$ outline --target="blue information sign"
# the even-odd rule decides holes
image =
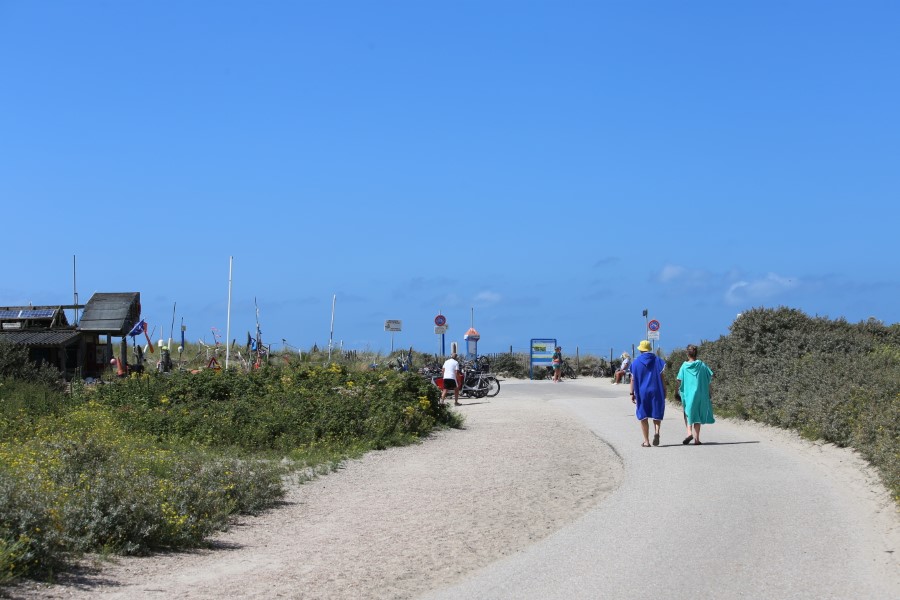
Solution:
[[[530,378],[533,378],[533,370],[535,366],[552,366],[552,357],[557,345],[557,339],[531,339],[530,348]]]

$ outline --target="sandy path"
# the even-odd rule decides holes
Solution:
[[[143,558],[121,558],[66,578],[58,585],[15,590],[22,598],[274,598],[409,598],[449,584],[503,556],[532,544],[582,515],[618,486],[623,476],[621,460],[609,447],[564,410],[527,394],[527,382],[504,382],[499,397],[473,401],[459,410],[466,418],[466,429],[439,432],[420,445],[377,452],[347,463],[340,471],[291,489],[283,506],[257,517],[243,518],[231,530],[216,537],[216,550],[165,554]]]

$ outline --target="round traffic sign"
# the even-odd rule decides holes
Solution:
[[[648,329],[651,331],[656,332],[654,331],[659,331],[660,327],[660,323],[659,321],[654,319],[655,320],[650,320],[648,324]]]
[[[441,327],[445,325],[447,321],[445,316],[441,314],[440,314],[435,317],[434,322],[436,326]]]

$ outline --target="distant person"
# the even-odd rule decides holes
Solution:
[[[443,365],[443,387],[441,395],[441,403],[444,403],[448,390],[453,390],[454,394],[454,405],[460,405],[459,401],[459,388],[458,375],[460,371],[460,367],[456,353],[452,353],[450,358],[445,361]]]
[[[562,348],[559,346],[557,346],[552,357],[553,379],[554,382],[559,382],[561,373],[562,361]]]
[[[617,386],[629,370],[631,362],[631,357],[627,352],[623,352],[621,356],[622,362],[619,369],[615,372],[614,377],[614,384]]]
[[[666,395],[665,383],[662,377],[666,362],[654,354],[649,341],[643,339],[638,347],[640,354],[636,357],[631,366],[632,379],[631,384],[631,394],[632,401],[636,406],[636,418],[639,420],[643,437],[642,447],[650,447],[649,430],[649,419],[653,419],[654,425],[653,446],[659,446],[661,420],[664,416]]]
[[[693,439],[694,445],[701,445],[700,436],[701,425],[715,423],[711,402],[711,389],[710,385],[713,374],[712,370],[702,361],[697,359],[698,349],[695,345],[687,345],[688,361],[684,362],[680,368],[677,378],[684,414],[687,436],[682,443],[689,444]]]

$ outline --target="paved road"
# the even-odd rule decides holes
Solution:
[[[591,379],[562,382],[504,382],[503,394],[525,393],[569,409],[621,456],[625,466],[624,485],[579,520],[521,552],[479,570],[456,585],[425,596],[432,600],[487,598],[495,599],[632,598],[650,599],[711,598],[900,598],[900,575],[891,545],[897,540],[895,509],[888,507],[873,521],[874,500],[864,498],[863,485],[848,485],[848,477],[829,466],[841,466],[836,458],[817,458],[815,447],[763,428],[721,421],[703,429],[704,446],[682,446],[684,431],[680,413],[670,406],[663,424],[660,447],[640,448],[641,437],[628,397],[628,387]]]

